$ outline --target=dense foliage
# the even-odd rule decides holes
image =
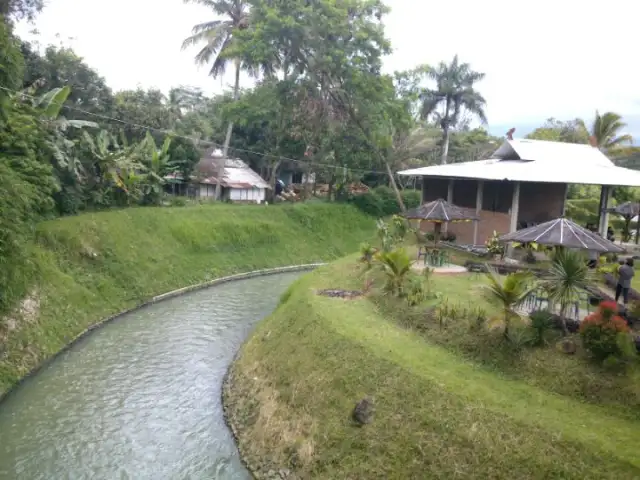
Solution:
[[[0,289],[6,298],[0,307],[10,304],[9,298],[22,292],[16,272],[27,275],[24,259],[32,226],[42,218],[124,206],[163,204],[167,192],[186,193],[186,186],[167,185],[167,174],[188,180],[206,149],[216,147],[242,159],[273,185],[283,170],[316,179],[313,187],[307,186],[302,199],[316,192],[317,184],[328,185],[328,200],[349,201],[371,215],[386,216],[419,204],[418,179],[393,175],[397,170],[444,162],[469,161],[489,155],[502,141],[471,121],[486,121],[486,103],[480,91],[483,74],[457,57],[434,66],[420,64],[411,69],[390,75],[382,73],[382,59],[392,50],[383,25],[389,9],[379,0],[318,1],[190,0],[210,8],[213,20],[195,25],[182,46],[198,45],[195,61],[206,66],[214,78],[230,68],[236,73],[232,91],[208,98],[200,89],[180,84],[168,92],[143,88],[114,92],[94,69],[69,47],[23,42],[12,31],[14,21],[33,17],[43,8],[40,0],[13,0],[0,3],[4,20],[0,34],[0,145],[3,225],[0,261],[4,264]],[[619,114],[597,111],[592,122],[550,120],[529,137],[561,141],[591,142],[623,164],[634,165],[636,155]],[[571,187],[570,196],[590,205],[599,193],[591,187]],[[616,189],[613,196],[619,202],[638,198],[636,189]],[[346,186],[359,181],[373,188],[369,193],[354,196]],[[255,88],[242,89],[241,72],[258,79]],[[568,207],[582,214],[583,204]]]

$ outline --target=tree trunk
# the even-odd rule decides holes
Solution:
[[[406,208],[399,189],[390,166],[386,158],[382,154],[370,137],[369,132],[365,129],[353,108],[351,105],[346,105],[347,112],[350,118],[356,125],[363,135],[365,141],[370,150],[374,153],[385,166],[391,186],[396,196],[396,197],[402,213],[406,212]],[[329,91],[329,95],[339,104],[344,104],[333,92]]]
[[[566,314],[567,305],[561,304],[560,311],[560,317],[564,336],[568,336],[570,333],[568,329],[565,316]]]
[[[224,172],[224,163],[227,159],[233,128],[233,122],[229,122],[223,147],[222,165],[217,165],[217,175],[220,182]],[[240,70],[241,64],[239,60],[235,60],[235,74],[234,91],[233,95],[234,101],[237,101],[239,97],[240,77]],[[217,183],[214,188],[214,196],[215,200],[219,200],[220,187]]]
[[[441,164],[447,164],[448,152],[449,148],[450,136],[450,130],[448,126],[444,128],[443,135],[443,143],[441,159]]]
[[[329,178],[327,197],[327,199],[330,203],[332,200],[333,189],[335,182],[336,178],[334,173],[332,173],[330,179]]]
[[[281,160],[277,160],[270,168],[269,173],[269,178],[268,182],[271,187],[271,198],[273,203],[275,203],[275,192],[277,177],[277,170],[282,162]]]
[[[504,321],[505,323],[505,327],[503,333],[503,335],[506,341],[510,341],[509,331],[510,327],[510,313],[505,312],[505,317]]]

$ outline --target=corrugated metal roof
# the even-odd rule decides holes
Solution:
[[[259,175],[254,171],[245,163],[238,159],[226,159],[225,162],[224,172],[221,179],[221,185],[225,187],[232,188],[246,189],[251,188],[271,188],[269,184]],[[219,183],[218,177],[210,175],[197,181],[202,184],[209,184],[214,185]]]
[[[587,184],[621,186],[640,186],[640,171],[615,166],[604,154],[597,149],[588,145],[521,139],[505,141],[496,151],[491,159],[453,164],[440,165],[400,171],[400,175],[511,181],[557,183]]]

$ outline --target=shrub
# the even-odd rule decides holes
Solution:
[[[407,301],[410,306],[414,306],[418,305],[427,299],[428,292],[425,288],[422,279],[418,276],[409,276],[407,284],[408,284],[406,289]]]
[[[360,252],[361,254],[360,261],[370,267],[374,256],[377,251],[377,249],[368,243],[365,242],[360,245]]]
[[[488,251],[491,255],[497,255],[504,256],[505,248],[503,244],[499,242],[499,234],[495,230],[492,235],[486,242],[486,247]]]
[[[618,315],[618,306],[616,302],[609,301],[601,303],[597,311],[585,317],[580,327],[580,333],[584,347],[595,359],[601,362],[605,361],[608,357],[623,358],[629,355],[629,345],[631,342],[628,325],[622,317]]]
[[[391,188],[384,186],[379,186],[363,194],[354,195],[350,197],[349,202],[353,204],[363,212],[373,216],[382,217],[400,213],[400,209],[395,194]],[[421,191],[417,190],[403,190],[401,193],[406,208],[414,208],[420,205],[421,201]]]
[[[530,322],[530,330],[532,334],[531,343],[534,346],[540,346],[547,343],[547,337],[549,332],[553,330],[555,326],[550,312],[546,310],[535,310],[529,314]]]

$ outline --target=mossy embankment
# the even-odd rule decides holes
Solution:
[[[0,319],[0,395],[41,362],[60,350],[77,335],[94,323],[165,292],[232,274],[260,269],[334,259],[356,249],[361,241],[371,235],[374,219],[347,205],[314,204],[281,206],[245,206],[221,205],[173,208],[136,208],[82,215],[45,222],[38,226],[36,243],[33,248],[34,276],[30,295],[22,303],[20,311]]]
[[[376,294],[348,300],[317,295],[319,289],[361,289],[364,283],[354,255],[305,275],[288,290],[274,314],[261,322],[231,368],[225,388],[225,409],[238,439],[241,454],[259,476],[268,470],[289,469],[300,478],[400,479],[419,478],[574,478],[579,479],[640,478],[640,454],[637,447],[639,426],[636,394],[593,391],[599,385],[603,388],[623,381],[576,356],[568,356],[552,349],[526,350],[511,356],[511,365],[492,364],[464,345],[464,338],[455,341],[446,339],[468,328],[463,325],[430,325],[420,330],[399,321],[401,306]],[[454,300],[485,305],[477,289],[483,276],[433,276],[433,288]],[[373,396],[375,407],[373,422],[362,427],[353,426],[350,416],[355,403],[367,395]],[[637,384],[631,379],[625,382],[630,388]]]

